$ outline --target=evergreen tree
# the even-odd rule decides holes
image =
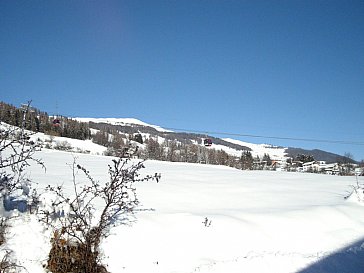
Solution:
[[[89,126],[87,123],[78,122],[78,121],[62,117],[59,117],[61,126],[53,126],[53,118],[49,117],[47,113],[43,112],[36,108],[32,107],[28,109],[24,120],[24,113],[23,108],[17,108],[9,104],[3,103],[5,102],[0,102],[0,121],[19,127],[22,127],[24,121],[25,129],[35,132],[42,132],[50,135],[61,136],[79,139],[83,140],[88,139],[91,137]]]
[[[313,156],[312,155],[298,154],[297,153],[296,160],[297,161],[299,161],[303,163],[311,162],[315,160]]]
[[[254,161],[252,155],[250,151],[243,151],[240,159],[241,167],[244,170],[249,169],[253,169],[253,163]]]
[[[269,154],[265,153],[263,156],[262,160],[264,163],[265,161],[267,166],[271,166],[272,165],[272,161]]]
[[[139,133],[138,135],[137,133],[134,137],[134,141],[139,142],[137,143],[143,144],[143,138],[141,134]]]

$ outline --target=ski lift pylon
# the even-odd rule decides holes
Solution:
[[[54,118],[52,122],[53,124],[53,126],[58,127],[61,125],[61,121],[58,114],[58,103],[56,100],[56,115],[52,117]]]

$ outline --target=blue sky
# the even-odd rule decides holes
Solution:
[[[34,106],[51,114],[57,113],[76,117],[132,117],[160,126],[195,130],[271,136],[364,142],[363,108],[364,80],[364,1],[297,1],[213,1],[202,0],[186,1],[25,1],[2,0],[0,4],[0,100],[16,105],[31,99]],[[364,145],[352,145],[236,137],[245,141],[325,150],[341,154],[351,152],[356,160],[364,159]]]

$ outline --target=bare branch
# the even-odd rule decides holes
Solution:
[[[144,166],[143,162],[132,163],[129,158],[120,158],[112,160],[112,164],[108,165],[108,181],[101,183],[94,179],[86,168],[76,163],[76,157],[72,163],[73,191],[74,195],[71,199],[63,191],[63,186],[53,187],[49,186],[47,190],[54,194],[58,202],[54,202],[53,211],[43,214],[43,222],[47,223],[54,228],[55,232],[56,241],[66,241],[71,245],[75,243],[81,248],[85,250],[83,258],[84,262],[78,261],[82,264],[83,272],[100,273],[94,269],[100,266],[99,247],[101,240],[108,236],[110,228],[115,225],[121,214],[132,212],[138,201],[134,184],[135,182],[152,180],[160,180],[160,174],[140,176],[139,172]],[[53,217],[55,210],[67,205],[70,212],[64,217]],[[87,179],[88,183],[81,185],[77,184],[76,179],[76,171],[79,170]],[[96,209],[96,200],[99,205],[102,200],[103,205],[97,217],[95,213]],[[52,250],[59,249],[57,244],[53,243]]]

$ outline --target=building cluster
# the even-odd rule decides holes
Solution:
[[[364,167],[360,167],[358,164],[350,163],[326,163],[326,161],[319,161],[315,160],[308,162],[294,161],[291,159],[286,160],[272,160],[272,166],[265,166],[264,169],[270,169],[280,171],[303,172],[314,173],[318,173],[332,175],[353,175],[364,176]],[[264,165],[264,162],[259,163]]]

